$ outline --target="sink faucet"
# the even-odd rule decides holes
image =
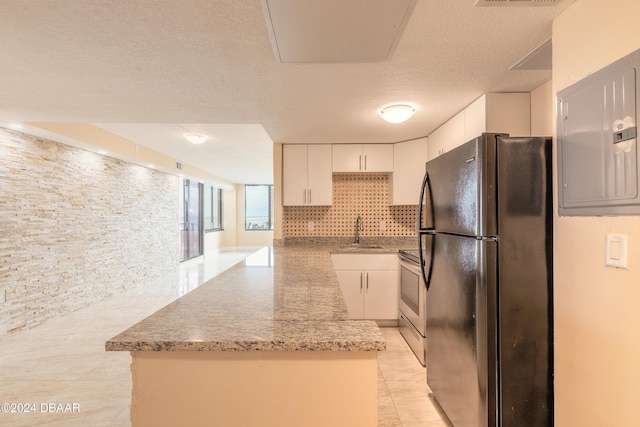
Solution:
[[[359,233],[360,231],[364,231],[364,227],[363,222],[361,216],[358,216],[356,221],[355,234],[355,238],[354,243],[356,244],[360,244],[359,240],[360,236]]]

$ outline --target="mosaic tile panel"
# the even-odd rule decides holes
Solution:
[[[178,264],[178,178],[170,175],[73,147],[7,130],[0,129],[0,270],[0,335],[30,328],[150,281],[177,279]]]
[[[353,236],[355,232],[355,224],[358,216],[362,217],[364,225],[364,230],[360,232],[360,236],[416,236],[416,230],[418,207],[413,205],[389,206],[389,176],[385,174],[333,174],[333,206],[283,206],[283,237],[316,236]],[[311,231],[309,222],[314,223]]]

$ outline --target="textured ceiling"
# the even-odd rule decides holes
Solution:
[[[554,7],[473,7],[474,0],[418,0],[390,60],[367,63],[306,63],[284,64],[276,61],[260,0],[134,0],[110,2],[78,0],[34,1],[3,0],[0,5],[0,122],[18,121],[110,123],[109,128],[156,135],[140,143],[162,151],[162,129],[172,129],[166,124],[231,125],[261,125],[271,141],[287,143],[395,142],[425,136],[486,91],[529,91],[550,78],[550,70],[508,71],[511,66],[551,36],[551,21],[571,0]],[[218,145],[211,143],[205,148],[218,153],[181,159],[235,182],[245,182],[228,171],[245,167],[271,174],[271,158],[231,165],[223,159],[226,151],[233,152],[235,129],[245,145],[250,130],[225,126],[222,136],[211,135]],[[407,123],[396,125],[383,122],[374,112],[380,105],[407,100],[420,106],[415,116]],[[131,124],[145,124],[136,131]],[[150,124],[162,125],[151,131]],[[258,140],[266,134],[257,131]]]

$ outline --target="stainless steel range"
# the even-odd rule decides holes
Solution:
[[[402,335],[423,366],[426,365],[425,343],[426,335],[426,287],[421,272],[418,250],[399,250],[399,257],[400,262],[399,275],[400,290],[399,309],[399,330]]]

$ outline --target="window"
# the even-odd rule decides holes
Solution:
[[[207,184],[204,184],[204,196],[203,200],[204,208],[204,228],[205,232],[215,231],[219,231],[223,229],[222,218],[222,201],[223,191],[221,188]]]
[[[245,230],[273,230],[273,185],[245,185]]]

